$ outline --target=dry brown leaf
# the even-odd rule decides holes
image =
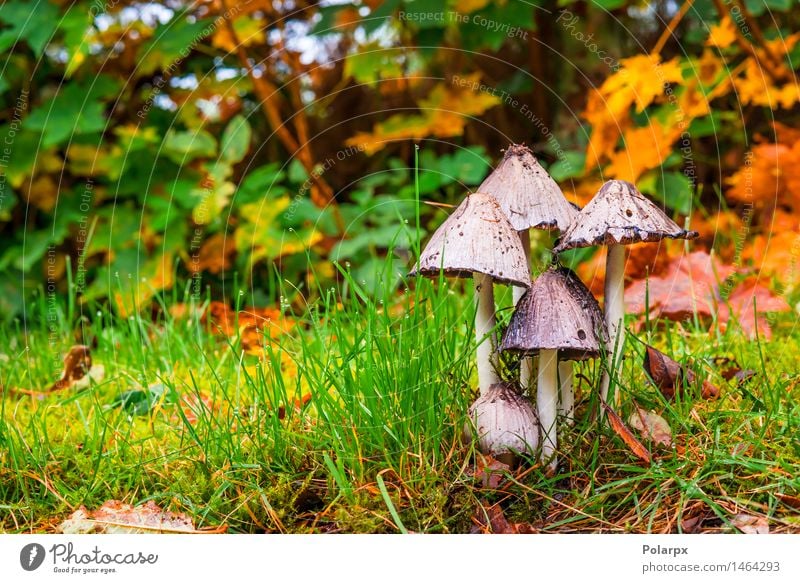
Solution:
[[[732,525],[745,534],[769,534],[769,526],[767,520],[763,517],[757,517],[743,513],[739,513],[734,516],[731,522]]]
[[[695,384],[696,376],[693,370],[683,368],[680,364],[656,349],[648,345],[646,349],[643,365],[645,371],[667,399],[673,399],[676,392],[683,389],[683,379],[685,378],[688,384]],[[701,393],[702,398],[710,399],[719,396],[719,388],[703,379]]]
[[[651,463],[652,459],[648,450],[633,434],[618,415],[606,404],[602,403],[603,409],[607,415],[611,426],[614,431],[625,443],[638,458],[647,463]]]
[[[481,507],[477,508],[473,519],[474,525],[471,531],[474,534],[482,533],[485,534],[532,534],[538,532],[533,525],[526,523],[510,523],[505,517],[500,504],[489,505],[482,503]]]
[[[478,455],[473,475],[475,479],[479,481],[483,488],[495,489],[499,487],[505,476],[510,470],[510,466],[490,456]]]
[[[58,532],[65,534],[155,534],[159,533],[192,534],[213,534],[225,532],[227,528],[226,524],[213,529],[196,529],[190,518],[183,514],[179,514],[163,510],[152,501],[136,507],[114,500],[106,501],[97,511],[88,511],[83,505],[57,527]]]
[[[90,387],[92,383],[99,383],[105,378],[105,370],[103,365],[93,365],[89,346],[84,345],[74,345],[67,353],[64,358],[64,370],[60,379],[45,390],[40,390],[16,388],[9,388],[8,392],[12,394],[32,396],[41,399],[45,398],[50,392],[63,390],[71,388],[84,389]]]
[[[657,444],[667,447],[671,447],[672,443],[672,434],[671,429],[667,421],[654,412],[645,410],[637,405],[634,411],[629,418],[628,422],[631,427],[639,432],[645,437],[653,441]]]
[[[774,495],[784,504],[788,506],[797,510],[800,510],[800,497],[778,493]]]

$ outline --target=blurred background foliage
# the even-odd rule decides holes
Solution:
[[[297,291],[287,302],[310,298],[337,280],[336,261],[350,269],[371,294],[396,285],[407,268],[416,233],[415,184],[423,201],[423,234],[444,219],[443,208],[477,187],[510,142],[527,142],[575,203],[584,205],[606,178],[630,179],[683,223],[687,216],[702,235],[701,244],[733,263],[754,265],[786,290],[797,286],[800,132],[797,123],[800,12],[795,0],[712,0],[643,2],[620,0],[408,0],[318,1],[218,0],[145,2],[122,0],[5,0],[0,7],[0,313],[5,318],[19,317],[32,297],[76,293],[80,299],[106,301],[121,314],[148,307],[158,291],[227,299],[244,290],[245,302],[262,305],[279,301],[278,276]],[[632,276],[655,268],[677,251],[666,245],[628,262]],[[600,275],[589,251],[581,255],[587,280]]]

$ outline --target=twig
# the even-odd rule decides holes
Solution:
[[[333,207],[337,222],[341,221],[335,205],[335,197],[332,189],[318,172],[314,172],[314,164],[307,140],[297,140],[284,123],[281,117],[280,109],[282,98],[278,88],[263,75],[256,75],[253,67],[244,46],[241,42],[231,20],[225,17],[224,21],[226,28],[236,49],[237,56],[241,64],[247,71],[264,112],[270,125],[287,150],[294,152],[312,181],[311,196],[313,202],[319,207],[323,208],[329,205]],[[224,11],[229,12],[228,0],[220,0]]]
[[[666,28],[662,33],[655,45],[651,51],[651,54],[659,54],[677,26],[691,7],[692,7],[694,0],[686,0],[679,10],[670,21]]]

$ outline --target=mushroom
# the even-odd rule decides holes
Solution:
[[[557,465],[555,453],[557,446],[557,404],[558,398],[557,367],[558,360],[582,360],[599,356],[603,345],[608,338],[599,304],[575,273],[565,267],[553,266],[538,277],[520,301],[502,340],[501,349],[517,352],[524,355],[539,355],[539,366],[537,384],[537,411],[542,434],[541,460],[549,462],[549,470],[554,471]]]
[[[473,427],[477,431],[479,450],[512,467],[517,453],[524,452],[536,452],[539,440],[539,426],[530,403],[521,395],[513,384],[502,382],[492,385],[487,392],[479,397],[469,409],[470,420],[464,428],[465,437],[471,438]]]
[[[553,230],[565,231],[577,217],[579,210],[567,201],[558,185],[539,163],[530,149],[521,144],[511,144],[497,167],[484,181],[478,190],[490,194],[495,197],[514,228],[519,234],[526,255],[526,263],[530,264],[530,229]],[[526,357],[521,364],[520,381],[523,388],[528,388],[532,374],[532,361]],[[513,288],[513,299],[516,306],[525,289]]]
[[[530,287],[530,275],[521,243],[512,226],[493,197],[482,193],[475,193],[468,196],[434,233],[421,255],[416,268],[408,275],[438,276],[441,272],[448,276],[461,277],[473,277],[475,289],[475,300],[477,304],[475,327],[477,342],[477,361],[480,391],[485,394],[491,385],[499,381],[496,357],[491,341],[485,341],[495,328],[495,311],[493,289],[493,279],[501,283],[525,287]]]
[[[606,350],[613,360],[603,376],[601,395],[603,401],[607,401],[610,382],[610,370],[618,377],[621,371],[623,347],[625,339],[624,318],[625,314],[624,297],[624,281],[625,251],[623,246],[641,242],[658,242],[665,238],[678,239],[690,239],[698,236],[698,232],[683,230],[654,204],[642,195],[633,184],[620,180],[612,180],[605,183],[594,197],[580,213],[574,224],[569,228],[553,251],[557,253],[570,249],[598,245],[607,245],[604,306],[605,319],[609,335],[609,341]]]

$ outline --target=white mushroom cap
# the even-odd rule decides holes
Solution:
[[[532,283],[531,287],[519,301],[501,343],[501,351],[509,350],[528,355],[538,354],[539,350],[558,350],[560,358],[567,360],[579,360],[598,357],[608,337],[602,312],[597,301],[575,273],[564,267],[553,267],[543,273]]]
[[[498,282],[526,287],[531,284],[524,250],[519,237],[493,197],[482,193],[475,193],[466,197],[453,213],[434,233],[421,255],[418,269],[413,270],[410,275],[422,274],[433,278],[443,271],[445,275],[457,277],[471,277],[475,272],[488,275]]]
[[[480,452],[497,457],[517,452],[523,453],[536,451],[539,441],[539,425],[531,405],[516,389],[511,383],[496,383],[490,387],[489,391],[477,399],[469,409],[471,423],[465,427],[465,434],[471,436],[473,428],[477,431]]]
[[[578,210],[567,201],[558,185],[539,163],[529,148],[520,144],[512,144],[506,151],[503,159],[497,167],[484,181],[478,190],[490,194],[495,197],[516,231],[526,230],[530,228],[565,231],[577,218]]]
[[[577,219],[569,229],[564,233],[560,242],[553,250],[555,254],[570,249],[589,246],[619,244],[624,245],[642,242],[655,242],[665,238],[680,239],[690,239],[698,236],[698,232],[683,230],[653,203],[642,195],[633,184],[620,180],[612,180],[605,183],[594,197],[579,214]]]

